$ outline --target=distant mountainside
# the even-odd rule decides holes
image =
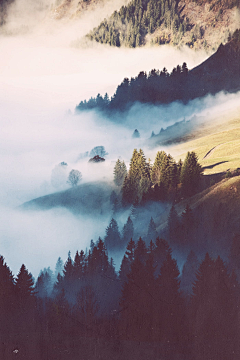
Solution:
[[[65,18],[69,18],[72,19],[77,18],[87,11],[89,11],[93,10],[96,6],[100,5],[100,6],[104,4],[107,0],[62,0],[64,1],[59,0],[56,2],[56,6],[52,8],[51,13],[51,17],[56,20],[60,20]]]
[[[236,30],[231,39],[225,46],[221,44],[216,52],[204,62],[190,71],[188,71],[186,63],[173,69],[169,75],[165,67],[161,72],[154,69],[147,74],[141,71],[138,76],[130,79],[126,78],[123,81],[117,88],[117,89],[110,101],[107,94],[103,97],[98,94],[96,98],[92,98],[88,101],[83,101],[76,107],[76,111],[82,110],[95,109],[101,110],[106,112],[127,110],[134,102],[157,104],[167,104],[176,101],[181,101],[185,103],[190,100],[204,96],[208,94],[215,94],[221,91],[233,92],[240,89],[240,30]]]
[[[128,5],[122,6],[120,10],[115,12],[108,18],[103,21],[87,35],[88,39],[118,47],[120,46],[135,47],[147,44],[157,44],[188,45],[189,47],[211,49],[216,50],[221,42],[226,43],[230,33],[233,33],[240,24],[239,14],[240,0],[208,0],[196,1],[182,0],[184,1],[174,0],[169,1],[163,0],[132,0]]]

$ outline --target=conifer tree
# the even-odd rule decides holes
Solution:
[[[3,256],[0,256],[0,337],[2,342],[8,341],[9,333],[12,329],[11,328],[11,321],[14,316],[14,307],[19,305],[15,301],[15,282],[12,273],[6,263]]]
[[[149,190],[151,184],[150,179],[149,165],[147,161],[141,148],[138,153],[137,149],[134,149],[132,157],[130,161],[130,166],[128,174],[124,181],[122,189],[122,198],[123,204],[133,204],[137,199],[140,203],[142,199],[146,195]]]
[[[237,304],[232,292],[232,284],[226,268],[221,258],[219,256],[215,262],[206,254],[205,258],[201,264],[197,273],[197,279],[194,284],[193,288],[192,307],[192,313],[191,317],[192,321],[192,331],[194,342],[195,358],[199,360],[203,358],[210,359],[226,359],[231,358],[235,359],[235,355],[232,358],[232,353],[239,357],[239,352],[238,340],[236,336],[238,325],[236,317],[237,309]]]
[[[82,249],[80,253],[77,251],[75,255],[73,266],[73,276],[74,280],[78,280],[78,281],[82,280],[82,279],[84,275],[85,257],[84,251]]]
[[[147,241],[149,244],[151,240],[154,241],[157,239],[158,234],[156,229],[156,225],[152,217],[151,217],[148,227],[147,237]]]
[[[120,324],[120,330],[123,336],[132,340],[152,340],[153,319],[157,316],[153,316],[154,312],[154,306],[152,306],[155,287],[154,271],[153,262],[149,257],[147,260],[147,253],[145,244],[140,237],[137,244],[134,261],[132,263],[130,271],[127,276],[127,280],[124,284],[122,291],[122,294],[120,302],[121,315]],[[150,306],[146,306],[147,303]]]
[[[144,264],[145,264],[147,257],[147,250],[146,245],[141,236],[136,244],[136,246],[134,252],[134,260],[138,259],[140,261]]]
[[[17,296],[20,302],[23,304],[27,301],[34,296],[35,292],[34,291],[34,281],[31,273],[29,273],[24,264],[23,264],[20,269],[16,279],[16,286]]]
[[[55,278],[57,278],[58,274],[63,275],[63,273],[64,265],[62,260],[61,257],[59,257],[56,264],[55,269]]]
[[[196,280],[196,275],[199,265],[198,259],[195,253],[191,250],[188,255],[187,259],[183,267],[182,273],[181,276],[181,282],[180,287],[181,285],[181,290],[189,297],[192,293],[192,288],[193,284]]]
[[[167,342],[170,344],[180,344],[183,331],[184,327],[184,304],[179,291],[180,286],[179,275],[180,274],[178,269],[176,260],[172,258],[172,257],[169,251],[166,256],[166,260],[164,261],[160,271],[160,275],[158,276],[159,292],[159,306],[158,310],[159,328],[159,334],[160,340],[166,343]]]
[[[109,225],[106,229],[106,235],[104,239],[104,242],[107,249],[110,250],[122,248],[122,244],[120,234],[116,220],[112,218]]]
[[[172,252],[172,251],[167,241],[161,238],[157,237],[156,239],[154,253],[154,265],[156,269],[155,271],[157,276],[158,275],[159,275],[161,267],[166,259],[166,257],[168,253],[171,254]]]
[[[114,183],[118,186],[122,186],[124,180],[127,175],[127,168],[124,161],[122,161],[122,162],[118,159],[115,165],[114,170]]]
[[[188,152],[185,159],[181,169],[181,174],[180,179],[182,186],[181,188],[183,196],[187,197],[191,196],[197,192],[200,182],[201,176],[203,171],[201,165],[199,164],[197,156],[195,152]]]
[[[122,245],[125,246],[127,245],[129,241],[133,238],[134,234],[134,228],[133,223],[130,216],[129,216],[126,223],[123,228],[122,235]]]
[[[68,256],[67,260],[64,265],[64,271],[63,269],[64,278],[65,280],[70,281],[73,279],[73,262],[71,258],[71,254],[69,250],[68,255]]]

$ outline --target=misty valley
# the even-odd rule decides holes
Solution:
[[[0,47],[2,55],[0,61],[0,151],[1,155],[0,192],[0,360],[116,360],[239,360],[240,356],[240,18],[239,0],[224,1],[104,0],[57,1],[5,0],[0,4]]]

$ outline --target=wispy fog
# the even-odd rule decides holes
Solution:
[[[51,182],[52,170],[61,162],[67,162],[69,171],[77,168],[82,174],[82,182],[102,180],[112,182],[114,163],[119,156],[128,163],[134,147],[143,147],[147,157],[153,157],[157,150],[151,151],[144,145],[152,130],[158,132],[161,128],[187,117],[204,112],[216,110],[226,97],[211,97],[198,101],[192,102],[187,106],[174,104],[163,107],[152,107],[136,104],[126,116],[128,124],[117,125],[95,112],[73,115],[75,107],[81,100],[108,92],[110,97],[124,77],[136,76],[141,70],[148,71],[153,68],[162,69],[165,65],[170,72],[173,67],[186,61],[190,69],[205,60],[208,55],[185,48],[180,50],[166,46],[135,49],[121,49],[104,46],[79,46],[82,36],[106,16],[104,7],[72,21],[58,22],[51,18],[50,8],[43,4],[41,9],[36,9],[35,2],[25,11],[29,3],[17,1],[10,10],[7,23],[0,37],[0,51],[2,55],[0,59],[0,119],[1,123],[0,142],[1,161],[0,174],[0,213],[1,217],[0,230],[0,251],[15,274],[23,261],[36,277],[41,268],[54,265],[59,255],[66,259],[68,250],[85,249],[92,238],[96,240],[99,234],[103,236],[111,215],[101,218],[80,215],[76,216],[66,210],[61,209],[45,211],[23,212],[15,209],[21,204],[34,198],[56,191]],[[79,155],[99,145],[104,146],[108,153],[105,164],[90,165],[87,157],[79,160]],[[137,140],[130,138],[136,127],[140,132],[141,138]],[[237,102],[239,97],[233,95],[228,98]],[[111,13],[113,4],[106,11]],[[25,29],[19,30],[25,24]],[[60,190],[68,187],[64,185]]]

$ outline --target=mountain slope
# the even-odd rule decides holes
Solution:
[[[235,31],[240,25],[239,10],[239,0],[219,1],[213,0],[196,2],[187,0],[182,1],[150,0],[133,0],[126,6],[122,6],[121,11],[116,11],[108,18],[103,21],[86,36],[90,39],[102,43],[110,44],[112,46],[120,46],[135,47],[147,44],[157,44],[188,45],[189,47],[202,48],[216,50],[221,42],[226,43],[229,35]]]
[[[103,182],[96,183],[88,183],[77,186],[67,190],[55,193],[38,198],[25,203],[20,207],[23,210],[47,210],[58,207],[62,207],[67,209],[75,213],[89,214],[93,215],[102,215],[106,214],[109,210],[110,206],[109,200],[112,189],[109,183]]]
[[[154,69],[147,74],[142,71],[137,77],[129,79],[125,78],[119,86],[110,101],[107,95],[103,98],[99,94],[95,99],[91,98],[88,102],[86,100],[81,102],[76,108],[76,110],[87,110],[95,108],[105,111],[123,111],[128,109],[136,102],[156,104],[167,104],[177,100],[186,103],[190,100],[204,96],[208,94],[215,94],[221,91],[235,92],[240,89],[240,30],[236,30],[231,39],[225,46],[221,44],[216,53],[214,54],[204,62],[190,71],[188,71],[186,63],[173,69],[170,75],[165,68],[161,71]]]
[[[213,256],[217,256],[220,253],[226,258],[230,249],[232,239],[235,234],[240,232],[240,175],[229,179],[224,179],[212,186],[190,198],[183,200],[174,206],[180,219],[187,203],[193,211],[195,232],[195,236],[193,236],[190,244],[184,249],[183,243],[181,245],[182,251],[188,253],[189,249],[190,248],[198,253],[204,255],[208,250]],[[168,214],[170,213],[166,210],[165,214],[161,214],[161,217],[155,220],[158,232],[164,237],[167,238]],[[173,248],[178,248],[178,243],[172,244]],[[169,206],[169,212],[171,207]]]

